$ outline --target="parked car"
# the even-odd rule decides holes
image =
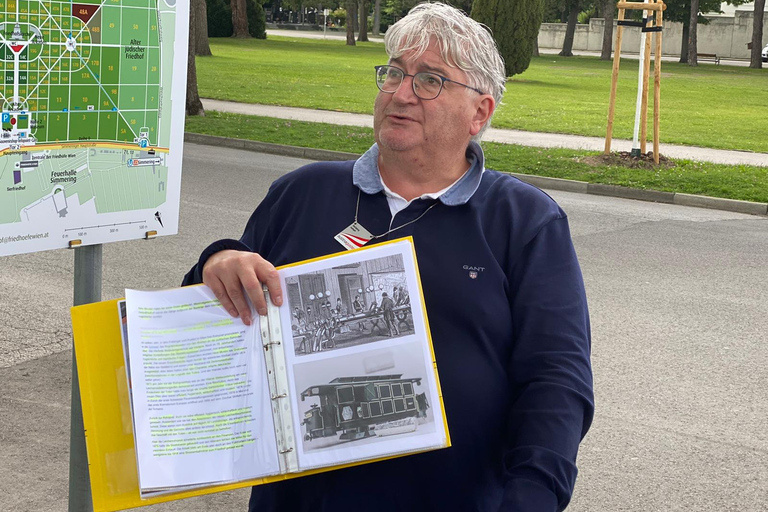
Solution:
[[[762,50],[762,62],[768,62],[768,44],[766,44],[766,45]]]

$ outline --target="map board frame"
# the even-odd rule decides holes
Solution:
[[[189,0],[0,0],[0,256],[178,234],[188,49]]]

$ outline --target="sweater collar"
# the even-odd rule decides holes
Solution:
[[[467,158],[470,163],[470,168],[458,181],[439,197],[440,201],[449,207],[467,203],[479,186],[484,172],[484,155],[480,145],[471,140],[466,152]],[[383,185],[378,168],[378,146],[374,143],[369,150],[356,161],[353,168],[353,184],[367,194],[376,194],[383,191]]]

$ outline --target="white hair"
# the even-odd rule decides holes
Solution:
[[[432,42],[436,42],[442,57],[448,66],[460,69],[467,74],[469,85],[491,95],[498,107],[505,90],[506,75],[503,61],[496,44],[488,27],[472,19],[460,10],[442,3],[421,3],[413,8],[407,15],[388,29],[384,38],[385,48],[390,59],[396,59],[408,52],[414,52],[412,59],[420,57]],[[474,138],[478,140],[489,123],[490,119],[481,132]]]

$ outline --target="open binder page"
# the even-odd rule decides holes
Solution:
[[[240,319],[230,317],[206,286],[156,291],[126,290],[127,318],[134,418],[134,432],[141,492],[185,486],[224,483],[273,475],[280,472],[269,393],[263,353],[259,345],[257,326],[245,326]]]
[[[300,470],[339,465],[444,447],[449,443],[412,243],[408,239],[375,246],[279,269],[286,300],[280,309],[288,379],[292,386],[290,396],[295,439]]]

